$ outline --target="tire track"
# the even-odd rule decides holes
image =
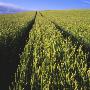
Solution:
[[[71,33],[67,31],[62,28],[55,22],[51,20],[45,16],[40,12],[39,12],[42,17],[46,18],[54,24],[58,30],[59,32],[60,30],[60,32],[66,40],[66,38],[70,38],[72,43],[72,44],[77,46],[77,50],[81,44],[82,47],[82,51],[87,54],[88,54],[87,59],[87,68],[90,68],[90,44],[86,43],[82,38],[79,39],[76,37]]]
[[[2,52],[0,55],[1,55],[0,58],[2,58],[2,62],[0,62],[0,90],[9,90],[9,86],[13,80],[15,78],[13,77],[15,72],[16,72],[20,59],[20,55],[21,55],[23,51],[25,46],[29,39],[29,33],[32,28],[34,24],[37,13],[37,11],[34,17],[31,21],[26,24],[28,24],[27,27],[21,29],[24,29],[21,31],[25,30],[26,31],[21,33],[23,34],[19,37],[21,38],[18,38],[17,46],[14,45],[14,41],[11,45],[14,47],[12,47],[8,45],[7,46],[7,47],[3,49],[1,47],[2,51],[0,51],[1,52]],[[14,53],[11,52],[14,51]],[[3,54],[4,53],[6,54]],[[10,61],[12,62],[9,62]]]

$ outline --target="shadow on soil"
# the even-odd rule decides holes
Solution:
[[[29,36],[29,33],[32,28],[35,21],[35,20],[37,13],[36,11],[36,14],[34,18],[29,22],[27,27],[23,28],[22,32],[23,30],[24,31],[21,36],[18,36],[11,44],[12,38],[11,36],[11,38],[7,38],[6,42],[5,43],[5,44],[0,45],[0,90],[9,90],[9,86],[11,82],[13,79],[13,77],[12,77],[16,70],[19,63],[20,58],[20,54],[23,52],[25,45],[28,40]]]

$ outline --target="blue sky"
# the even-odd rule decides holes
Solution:
[[[61,9],[59,10],[64,9],[81,9],[85,8],[83,9],[89,8],[90,10],[90,0],[0,0],[0,5],[7,6],[17,7],[26,9],[31,10],[58,10]]]

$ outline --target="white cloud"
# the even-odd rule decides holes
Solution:
[[[90,4],[90,1],[83,1],[83,3],[88,4]]]
[[[15,8],[23,9],[25,9],[21,7],[14,4],[8,3],[6,3],[0,2],[0,6],[3,6]]]

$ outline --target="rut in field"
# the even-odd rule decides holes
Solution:
[[[70,39],[72,43],[72,44],[77,46],[76,51],[80,46],[81,44],[82,47],[82,51],[88,55],[87,58],[87,68],[90,68],[90,44],[85,42],[83,39],[84,38],[79,38],[75,37],[72,33],[65,30],[59,25],[55,22],[56,21],[51,20],[44,15],[40,12],[39,12],[41,16],[46,18],[53,23],[58,30],[59,31],[61,31],[59,32],[63,35],[63,39],[64,37],[65,39],[70,38]]]
[[[35,14],[34,18],[31,19],[30,22],[26,23],[28,24],[27,27],[21,28],[24,30],[21,30],[22,32],[23,33],[19,33],[17,34],[22,36],[16,38],[15,40],[11,42],[11,38],[7,38],[6,46],[3,45],[2,48],[0,45],[0,60],[1,58],[0,63],[0,90],[8,90],[9,89],[9,85],[10,85],[14,78],[14,73],[16,72],[18,65],[20,62],[20,55],[23,51],[26,43],[27,43],[29,37],[29,33],[32,28],[35,21],[36,16]]]

